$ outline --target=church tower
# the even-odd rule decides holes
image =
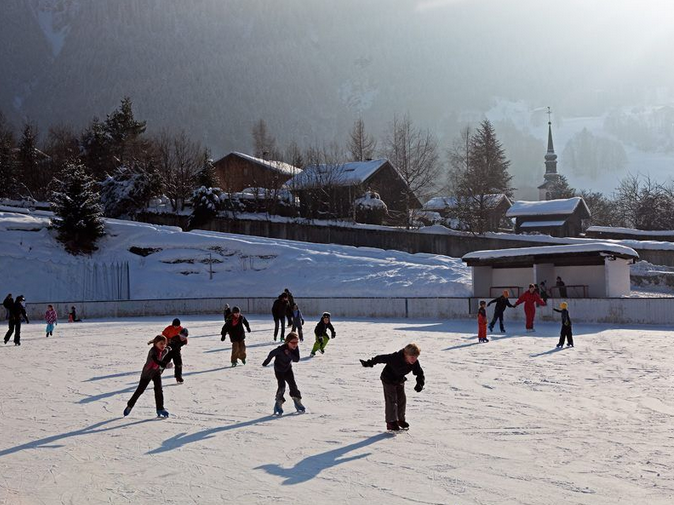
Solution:
[[[554,150],[552,135],[550,118],[551,112],[550,107],[548,107],[548,114],[549,118],[548,125],[548,139],[547,152],[545,156],[545,164],[546,170],[544,176],[544,183],[538,187],[539,191],[539,200],[547,200],[551,199],[549,189],[551,185],[559,179],[559,175],[557,172],[557,156]]]

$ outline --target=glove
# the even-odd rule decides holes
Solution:
[[[221,341],[225,341],[225,337],[226,338],[224,334],[221,338]]]
[[[423,390],[423,386],[421,384],[417,384],[414,388],[415,391],[417,392],[421,392]]]
[[[269,363],[267,362],[263,362],[262,365],[264,367],[268,366]]]
[[[363,367],[373,367],[373,364],[371,362],[367,361],[360,359],[362,360],[359,360]]]
[[[330,338],[333,339],[335,338],[336,334],[337,333],[333,333]]]

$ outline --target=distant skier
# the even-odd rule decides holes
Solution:
[[[411,371],[416,377],[415,392],[421,392],[425,384],[425,376],[418,360],[420,349],[416,344],[412,343],[395,353],[375,356],[369,360],[360,360],[363,367],[372,367],[377,363],[386,363],[380,377],[383,384],[385,403],[385,413],[387,430],[396,431],[409,428],[409,423],[406,422],[406,397],[404,385],[407,376]]]
[[[240,308],[234,305],[231,316],[223,326],[221,332],[221,341],[224,341],[227,334],[229,334],[232,345],[231,356],[231,363],[232,367],[236,367],[240,358],[242,364],[246,364],[245,330],[251,331],[248,321],[240,312]]]
[[[290,396],[293,400],[295,407],[298,412],[305,412],[305,408],[301,401],[302,397],[295,380],[292,368],[292,362],[298,362],[300,358],[298,343],[298,336],[295,332],[290,332],[285,339],[285,343],[272,350],[261,365],[266,367],[274,358],[274,370],[278,385],[275,398],[274,414],[279,416],[283,414],[283,410],[282,406],[285,401],[284,395],[285,391],[285,385],[287,382],[290,392]]]
[[[138,399],[145,390],[151,381],[153,382],[157,416],[164,418],[169,417],[169,412],[164,409],[164,402],[161,377],[164,368],[171,368],[171,363],[166,359],[168,353],[166,336],[161,335],[157,335],[154,339],[149,341],[147,345],[152,345],[145,364],[142,371],[139,384],[124,410],[123,415],[128,416]]]
[[[486,305],[486,301],[482,300],[479,303],[480,306],[478,310],[478,343],[489,342],[487,335],[487,322]]]
[[[331,333],[330,339],[334,339],[336,335],[336,331],[331,323],[331,314],[328,312],[324,312],[314,331],[315,337],[315,342],[310,355],[311,357],[315,356],[316,352],[320,351],[323,355],[329,339],[327,334],[329,329]]]
[[[161,332],[167,339],[167,345],[169,348],[169,352],[167,361],[173,361],[174,367],[174,376],[177,383],[181,384],[185,381],[182,376],[183,364],[181,350],[183,346],[188,344],[188,339],[189,333],[187,329],[182,327],[180,319],[174,318],[171,325],[169,325]]]
[[[286,313],[288,309],[288,295],[284,292],[275,300],[272,306],[272,313],[275,325],[274,332],[274,340],[276,342],[280,326],[280,337],[282,341],[285,334]]]
[[[297,332],[301,343],[303,341],[303,331],[302,329],[305,322],[302,313],[299,308],[297,304],[293,304],[292,317],[292,327],[291,332]]]
[[[58,320],[57,314],[52,305],[50,304],[47,308],[45,315],[45,320],[47,324],[46,327],[46,337],[53,336],[53,332],[54,328],[58,323],[57,318]]]
[[[505,333],[505,329],[503,319],[504,314],[506,307],[515,308],[515,306],[510,303],[508,299],[509,295],[509,290],[503,290],[502,295],[490,301],[487,305],[488,306],[495,303],[496,304],[492,320],[489,326],[489,331],[492,331],[498,319],[501,333]]]
[[[536,294],[534,284],[530,284],[529,289],[522,294],[518,299],[515,305],[515,307],[524,302],[524,309],[526,320],[526,331],[534,331],[534,321],[536,309],[536,306],[545,306],[546,304],[541,298],[537,292]]]
[[[22,320],[25,320],[26,323],[30,323],[26,313],[24,305],[25,299],[23,295],[19,295],[14,302],[10,311],[9,328],[4,338],[4,344],[8,343],[10,337],[14,334],[14,342],[15,346],[20,346],[21,344],[20,340]]]
[[[562,318],[561,323],[560,338],[556,348],[562,348],[565,342],[565,337],[567,341],[567,347],[574,347],[572,332],[572,323],[569,314],[568,310],[568,305],[565,301],[560,304],[560,309],[553,308],[554,311],[560,313]]]

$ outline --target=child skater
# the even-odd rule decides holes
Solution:
[[[285,402],[284,394],[286,381],[290,391],[290,396],[293,400],[297,411],[301,413],[305,412],[305,408],[301,401],[301,394],[296,384],[292,368],[292,362],[298,362],[300,358],[298,343],[299,345],[298,336],[295,332],[291,332],[287,336],[284,343],[270,352],[268,356],[262,364],[265,368],[271,361],[274,357],[274,370],[278,385],[275,399],[274,414],[279,416],[283,414],[282,404]]]
[[[228,332],[232,343],[231,360],[232,367],[237,366],[239,358],[243,364],[246,365],[246,357],[245,334],[244,325],[249,334],[251,330],[247,319],[241,314],[238,306],[233,306],[230,319],[223,325],[221,332],[221,341],[224,341]]]
[[[53,335],[54,326],[58,324],[57,321],[57,314],[52,305],[49,305],[45,314],[45,320],[47,324],[46,329],[46,337]]]
[[[380,378],[383,384],[385,403],[385,411],[387,430],[396,431],[409,428],[409,423],[406,422],[406,396],[404,386],[406,379],[405,375],[411,372],[417,377],[415,391],[421,392],[425,383],[425,379],[423,371],[418,360],[420,349],[414,342],[394,354],[379,355],[366,361],[360,360],[363,367],[372,367],[378,363],[386,363]]]
[[[329,340],[327,335],[328,329],[331,331],[331,335],[330,339],[334,339],[337,333],[331,323],[331,316],[329,312],[324,312],[314,331],[316,339],[310,355],[313,358],[318,350],[324,355],[324,350]]]
[[[486,305],[486,301],[482,300],[479,303],[480,306],[478,312],[478,343],[489,342],[487,335],[487,322]]]
[[[169,417],[169,412],[164,409],[161,374],[166,366],[170,368],[170,364],[166,359],[168,351],[166,337],[162,335],[157,335],[154,339],[149,341],[148,345],[153,344],[148,354],[147,360],[142,370],[139,384],[123,412],[124,416],[128,416],[136,402],[145,390],[151,380],[154,384],[154,390],[157,416],[163,418]]]
[[[297,332],[300,342],[303,342],[303,333],[302,329],[305,322],[302,314],[297,304],[293,304],[292,311],[292,332]]]
[[[567,342],[567,347],[574,347],[572,332],[572,323],[569,314],[568,310],[568,305],[565,301],[560,304],[560,309],[553,308],[554,311],[561,313],[562,317],[561,324],[560,338],[556,348],[562,348],[564,344],[566,336]]]
[[[506,307],[515,308],[515,306],[510,303],[509,298],[509,290],[503,290],[502,295],[490,301],[487,305],[488,306],[495,303],[495,308],[492,320],[489,326],[489,331],[493,331],[493,329],[497,321],[499,322],[500,328],[501,333],[505,333],[505,329],[503,319],[504,314]]]
[[[181,384],[185,381],[182,376],[183,363],[182,360],[181,349],[183,346],[188,344],[188,340],[189,332],[187,328],[181,328],[179,333],[167,340],[167,343],[169,350],[166,360],[168,362],[172,360],[174,365],[174,375],[177,383]],[[163,336],[166,336],[165,332]]]

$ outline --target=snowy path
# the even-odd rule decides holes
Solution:
[[[169,370],[163,375],[166,406],[173,416],[167,421],[155,420],[152,390],[147,390],[128,419],[120,415],[134,388],[149,347],[144,344],[171,319],[133,319],[58,325],[54,338],[44,339],[42,324],[24,325],[23,346],[0,346],[0,504],[107,503],[281,503],[564,504],[669,503],[674,502],[674,402],[670,380],[674,367],[668,353],[666,329],[639,327],[615,330],[603,325],[577,325],[576,348],[553,351],[558,333],[558,324],[539,324],[536,335],[524,335],[519,324],[510,324],[514,333],[477,346],[472,321],[333,321],[338,333],[323,355],[307,360],[309,341],[301,345],[303,360],[293,366],[308,414],[271,417],[275,384],[273,369],[259,366],[272,346],[272,322],[265,316],[251,316],[247,366],[229,367],[229,343],[220,343],[218,318],[185,318],[192,337],[184,351],[185,385],[176,385]],[[356,359],[396,350],[412,340],[422,347],[421,363],[427,375],[427,388],[418,395],[408,383],[408,418],[412,431],[395,436],[384,434],[383,399],[378,368],[364,370]]]

